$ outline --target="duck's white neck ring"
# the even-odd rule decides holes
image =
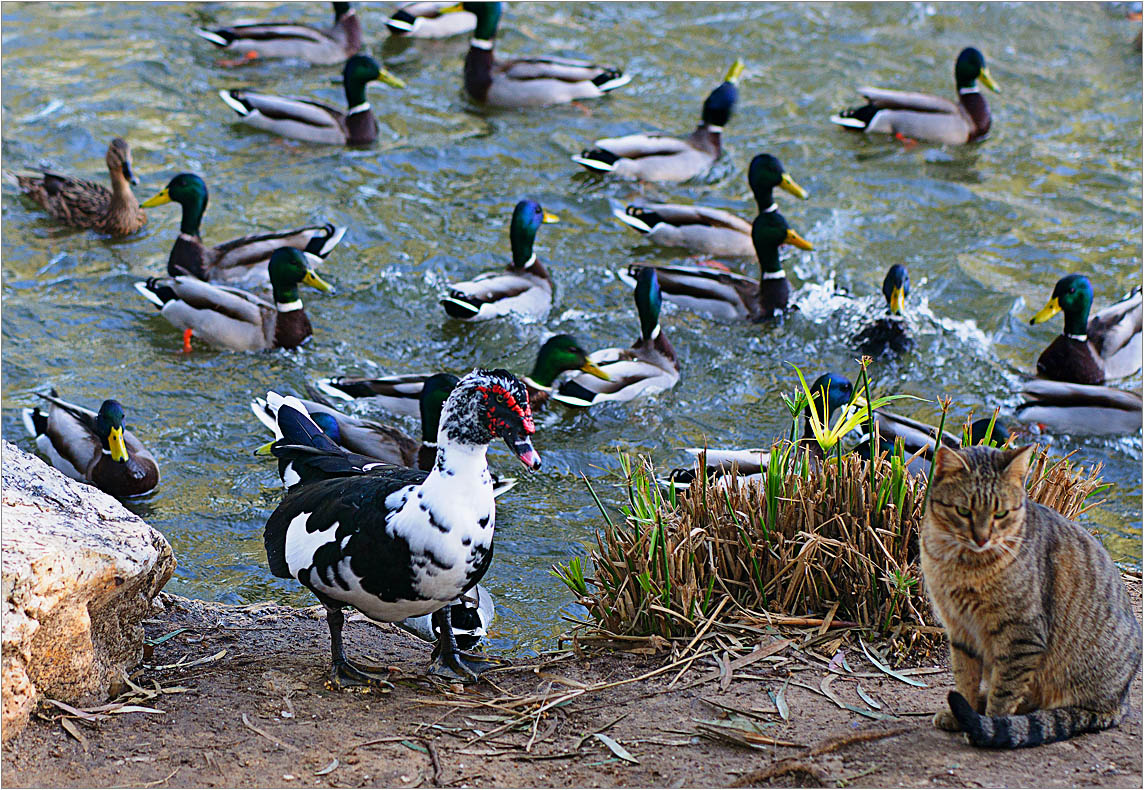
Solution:
[[[493,49],[493,42],[490,40],[476,38],[470,39],[470,46],[476,48],[488,51]]]
[[[769,207],[763,209],[761,213],[769,213],[773,212],[777,210],[777,203],[772,203]]]
[[[438,445],[436,441],[425,441],[421,443],[425,447],[436,449]]]
[[[347,115],[350,116],[371,110],[371,106],[369,102],[365,102],[348,109]]]
[[[706,128],[709,132],[717,134],[721,133],[723,130],[723,126],[712,125],[708,124]]]
[[[767,280],[768,279],[782,279],[786,277],[785,272],[782,268],[776,271],[766,271],[761,274],[761,279]]]
[[[521,265],[521,268],[529,268],[533,266],[537,261],[537,257],[535,253]]]
[[[1088,339],[1087,334],[1073,335],[1075,334],[1062,333],[1065,337],[1079,342],[1087,342]]]
[[[649,339],[654,340],[658,338],[661,333],[661,326],[657,323],[651,334]]]
[[[547,387],[540,385],[528,376],[526,376],[521,379],[527,386],[541,392],[550,393],[552,392],[552,387]]]
[[[303,304],[301,300],[297,300],[287,303],[276,303],[277,312],[290,312],[304,309],[303,308]]]
[[[959,88],[959,95],[973,94],[980,93],[980,89],[976,85],[971,87],[967,87]]]

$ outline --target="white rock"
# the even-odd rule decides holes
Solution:
[[[5,742],[23,729],[39,694],[80,705],[92,698],[106,697],[110,683],[141,660],[144,632],[140,621],[149,614],[151,600],[171,576],[176,562],[165,538],[112,497],[88,485],[71,480],[37,458],[4,441],[2,452],[2,536],[0,540],[4,610],[0,638],[0,680],[3,689],[0,716]]]

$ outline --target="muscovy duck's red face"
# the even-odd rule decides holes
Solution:
[[[449,400],[455,400],[455,414],[463,419],[449,421],[455,425],[447,425],[447,430],[457,429],[456,439],[476,444],[481,443],[487,444],[493,437],[501,437],[526,467],[536,471],[541,465],[541,459],[528,438],[536,431],[525,385],[510,372],[499,370],[477,370],[462,379]]]

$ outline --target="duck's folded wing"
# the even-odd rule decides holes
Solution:
[[[102,453],[102,445],[94,430],[95,413],[89,410],[50,395],[40,395],[51,404],[45,434],[51,446],[44,446],[40,440],[36,444],[52,458],[53,464],[67,473],[74,471],[80,479],[86,478]],[[71,470],[58,464],[53,456],[57,456],[71,466]]]
[[[676,154],[690,152],[694,150],[683,140],[665,135],[633,134],[621,137],[600,139],[595,142],[595,146],[620,157],[635,158]]]
[[[211,284],[189,276],[178,276],[166,280],[180,301],[193,308],[200,310],[210,310],[229,318],[254,324],[261,324],[264,308],[274,309],[272,305],[248,292],[235,288]]]
[[[678,375],[641,360],[623,359],[606,365],[604,369],[609,374],[609,380],[605,381],[589,374],[580,374],[561,385],[552,397],[560,402],[584,405],[611,400],[629,400],[644,394],[670,388],[678,378]]]
[[[677,226],[700,225],[710,227],[729,229],[747,234],[751,233],[752,227],[750,223],[729,212],[710,207],[675,204],[649,204],[642,207],[654,212],[667,223]]]
[[[520,58],[497,62],[497,66],[511,80],[553,79],[568,82],[590,81],[600,76],[606,69],[598,65],[586,61],[554,57],[545,57],[541,58]]]
[[[322,129],[340,130],[343,114],[340,110],[325,104],[299,97],[288,97],[265,94],[247,90],[233,90],[220,92],[224,101],[241,115],[248,115],[255,112],[272,121],[293,121]]]
[[[217,245],[213,248],[218,256],[214,264],[214,269],[226,269],[253,265],[267,260],[277,248],[286,246],[304,249],[315,236],[326,232],[328,226],[308,226],[274,233],[257,234],[240,237]],[[309,260],[311,264],[320,263],[319,257],[315,256]]]
[[[482,304],[518,296],[533,287],[533,283],[521,277],[510,274],[496,274],[489,276],[482,276],[473,280],[449,284],[450,295],[461,295],[475,304]]]
[[[287,40],[319,44],[330,40],[328,35],[312,27],[296,23],[286,22],[265,22],[229,26],[209,31],[227,40],[231,43],[236,40],[267,41]]]
[[[661,290],[665,295],[706,299],[717,299],[729,302],[741,301],[740,289],[744,287],[757,288],[757,281],[743,275],[704,266],[680,264],[676,265],[655,267]],[[628,279],[634,284],[636,272],[628,271]]]
[[[701,454],[706,453],[706,466],[720,468],[729,471],[733,465],[737,465],[741,475],[750,475],[757,474],[767,469],[770,451],[756,448],[739,450],[710,448],[684,448],[686,452],[699,459]]]
[[[899,109],[930,113],[955,114],[959,112],[959,105],[948,99],[919,92],[899,91],[869,87],[859,88],[859,93],[880,109]]]
[[[1127,298],[1101,310],[1090,319],[1088,326],[1089,339],[1103,360],[1106,379],[1117,379],[1132,375],[1141,368],[1141,334],[1144,323],[1144,305],[1140,288],[1136,288]]]
[[[1078,384],[1042,379],[1033,379],[1022,386],[1022,394],[1042,404],[1065,406],[1088,406],[1140,411],[1142,401],[1139,394],[1107,386]]]
[[[329,414],[337,423],[341,436],[341,446],[348,450],[389,464],[406,465],[416,453],[419,445],[398,428],[346,414],[317,401],[299,399],[310,415],[321,413]]]
[[[937,431],[936,427],[880,408],[874,412],[875,420],[883,446],[893,444],[897,439],[901,439],[907,458],[922,448],[931,448]],[[962,444],[955,435],[947,431],[942,431],[942,444],[952,448],[959,448]]]

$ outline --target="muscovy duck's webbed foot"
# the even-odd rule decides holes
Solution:
[[[329,686],[337,691],[347,687],[367,687],[387,690],[395,687],[384,676],[385,669],[364,665],[355,665],[346,658],[342,638],[342,628],[344,624],[344,615],[340,608],[327,608],[327,622],[330,629],[332,664]]]
[[[433,652],[430,673],[451,680],[458,680],[462,682],[476,682],[482,673],[492,668],[506,666],[510,662],[493,657],[461,652],[457,647],[455,637],[452,630],[450,606],[446,606],[432,614],[433,629],[438,633],[438,642]]]

